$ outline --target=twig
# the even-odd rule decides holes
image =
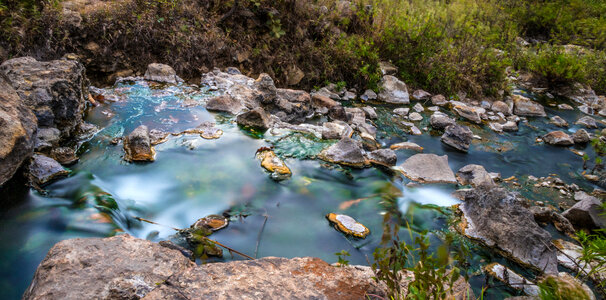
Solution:
[[[268,217],[266,213],[264,216],[265,218],[261,228],[258,234],[257,240],[256,243],[255,254],[255,258],[257,258],[258,250],[262,233],[264,230],[266,223],[268,219]]]

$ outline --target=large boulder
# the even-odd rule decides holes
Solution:
[[[167,65],[158,63],[152,63],[148,65],[148,66],[146,71],[144,75],[144,79],[146,80],[167,83],[171,84],[175,84],[180,81],[182,81],[176,74],[175,70],[171,67]]]
[[[395,77],[391,75],[385,75],[382,79],[380,83],[381,92],[378,95],[378,100],[389,103],[398,104],[407,104],[410,102],[409,95],[406,84]]]
[[[441,138],[441,142],[459,151],[463,152],[467,152],[471,143],[473,137],[473,133],[467,126],[456,124],[447,126],[444,133]]]
[[[574,142],[573,138],[569,135],[561,131],[553,131],[543,136],[543,140],[548,144],[560,146],[569,146],[574,144]]]
[[[323,160],[334,163],[350,166],[357,167],[361,167],[366,166],[367,162],[364,156],[361,143],[348,137],[344,137],[337,143],[325,149],[320,153],[318,157]]]
[[[587,195],[580,201],[570,208],[561,214],[570,221],[576,227],[588,229],[606,229],[606,216],[602,215],[602,214],[606,213],[601,207],[602,202],[595,197]]]
[[[311,107],[312,101],[309,93],[301,90],[281,89],[277,89],[276,96],[273,104],[268,110],[279,117],[281,121],[291,123],[301,123],[305,121],[307,117],[311,115],[312,111]]]
[[[415,154],[406,160],[403,164],[399,166],[400,171],[409,179],[423,183],[457,183],[454,173],[448,164],[448,158],[446,155],[440,156],[433,154]]]
[[[87,89],[87,81],[83,65],[76,61],[67,58],[63,59],[43,62],[30,57],[22,57],[5,61],[0,66],[0,72],[6,75],[12,85],[24,102],[34,113],[38,120],[38,127],[54,127],[60,130],[63,138],[71,137],[81,122],[84,108],[85,98],[88,94]]]
[[[546,115],[544,108],[542,105],[526,97],[519,95],[514,95],[512,96],[514,103],[514,113],[517,115],[522,116],[541,117],[545,117]]]
[[[155,161],[155,151],[151,144],[151,140],[148,128],[144,125],[141,125],[134,130],[128,136],[124,137],[124,148],[125,154],[124,159],[128,161]]]
[[[242,111],[243,107],[242,103],[228,94],[216,96],[208,100],[206,105],[206,109],[210,111],[227,112],[227,113],[236,114],[240,113]]]
[[[494,247],[511,259],[521,264],[549,274],[557,274],[557,252],[551,245],[551,235],[537,224],[532,213],[524,207],[521,199],[517,195],[502,188],[490,186],[481,186],[465,194],[465,202],[458,207],[463,214],[463,220],[458,228],[466,236],[480,241],[490,247]]]
[[[37,124],[36,117],[24,103],[12,87],[5,77],[0,74],[0,185],[2,185],[12,177],[26,159],[32,155],[34,147]]]

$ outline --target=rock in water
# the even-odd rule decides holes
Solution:
[[[360,238],[365,238],[370,232],[370,230],[362,224],[358,222],[350,216],[340,214],[330,213],[325,216],[331,223],[335,224],[335,228],[344,233],[350,235]]]
[[[167,65],[158,63],[149,64],[145,73],[144,78],[146,80],[167,83],[171,84],[175,84],[181,80],[176,74],[175,70],[171,67]]]
[[[51,152],[51,156],[58,162],[63,165],[71,165],[77,162],[78,161],[78,157],[76,156],[75,152],[72,148],[66,147],[61,147],[57,148],[53,148]]]
[[[214,123],[206,121],[201,124],[195,128],[184,131],[183,133],[192,134],[200,134],[201,137],[205,139],[217,139],[221,137],[223,133],[224,132],[220,129],[216,128]]]
[[[144,125],[141,125],[128,135],[129,136],[124,137],[124,146],[125,154],[124,159],[128,161],[155,161],[155,150],[151,145],[151,141],[148,128]]]
[[[467,152],[471,143],[473,136],[472,132],[467,126],[455,124],[447,126],[444,133],[441,138],[441,141],[445,144],[452,147],[457,150],[463,152]]]
[[[463,167],[456,173],[456,177],[460,185],[467,185],[469,184],[475,187],[485,185],[495,185],[494,181],[490,175],[483,166],[474,164],[470,164]]]
[[[507,115],[510,114],[510,109],[508,105],[505,102],[501,101],[494,101],[491,106],[491,110],[498,113],[499,112],[500,112]]]
[[[568,122],[562,118],[558,116],[554,116],[550,118],[550,123],[555,125],[559,127],[568,127]]]
[[[217,231],[224,228],[228,226],[229,222],[230,221],[226,218],[220,215],[210,215],[203,218],[197,220],[195,223],[191,225],[191,228],[195,228],[194,229],[203,227],[211,231]]]
[[[514,103],[514,111],[516,115],[521,116],[541,117],[545,117],[546,115],[544,108],[541,104],[537,103],[526,97],[519,95],[514,95],[512,96]]]
[[[367,163],[362,151],[362,147],[359,142],[352,139],[348,137],[343,138],[337,143],[323,150],[318,156],[321,159],[329,162],[336,163],[349,166],[358,167],[364,167]]]
[[[575,124],[584,126],[587,128],[597,128],[596,120],[594,118],[587,116],[585,116],[576,121]]]
[[[449,117],[445,114],[440,112],[434,112],[430,118],[430,123],[433,128],[438,130],[442,130],[449,126],[449,125],[453,125],[456,123],[455,120]]]
[[[453,106],[453,111],[458,115],[470,121],[479,124],[483,123],[482,122],[481,115],[481,111],[483,111],[483,109],[471,106],[466,105],[462,103],[457,104]]]
[[[400,150],[400,149],[417,151],[418,152],[422,152],[424,148],[415,143],[409,142],[402,142],[400,143],[394,144],[390,146],[390,149],[395,150]]]
[[[261,160],[261,166],[271,173],[273,179],[280,180],[288,178],[292,175],[291,171],[281,158],[279,158],[273,151],[269,150],[265,150],[257,153],[257,157]]]
[[[44,156],[45,155],[34,154],[32,157],[31,162],[29,166],[29,174],[33,182],[39,186],[42,186],[58,178],[67,176],[70,173],[62,167],[58,162],[51,158]]]
[[[385,75],[381,81],[380,86],[382,90],[378,95],[378,100],[389,103],[400,104],[407,104],[410,102],[409,95],[406,84],[395,77],[390,75]]]
[[[238,115],[236,120],[239,125],[249,127],[255,128],[263,130],[267,130],[270,126],[270,119],[264,109],[260,107],[254,109],[244,113]]]
[[[539,271],[543,271],[548,274],[557,274],[557,264],[556,251],[551,245],[551,235],[537,224],[532,213],[523,206],[517,195],[502,188],[489,186],[482,186],[477,188],[472,192],[466,193],[464,202],[459,208],[463,215],[463,220],[458,228],[462,234],[474,239],[479,240],[490,247],[494,247],[502,251],[510,258],[523,265],[529,266]]]
[[[572,138],[567,134],[561,131],[553,131],[543,136],[543,140],[548,144],[562,146],[569,146],[574,144],[574,142]]]
[[[415,154],[406,160],[399,168],[404,175],[410,179],[416,181],[423,183],[455,183],[457,182],[454,174],[448,165],[448,158],[446,155],[442,156],[438,156],[434,154]]]
[[[570,208],[561,214],[577,227],[588,229],[606,229],[606,217],[602,215],[605,211],[601,209],[602,202],[594,196],[587,196]]]
[[[572,136],[574,143],[585,144],[583,143],[588,143],[591,139],[590,135],[588,133],[585,129],[579,129]]]
[[[397,157],[395,153],[392,149],[378,149],[368,154],[368,158],[371,163],[374,163],[386,166],[395,166],[397,162]]]
[[[11,178],[26,159],[31,156],[33,152],[37,125],[36,117],[31,111],[23,102],[4,76],[0,75],[0,174],[0,186]]]
[[[164,247],[152,242],[135,238],[128,235],[121,235],[109,238],[90,238],[65,240],[58,243],[50,250],[36,272],[32,283],[23,296],[23,299],[134,299],[142,298],[172,275],[186,269],[196,267],[194,263],[177,251]]]
[[[444,96],[440,94],[439,94],[432,97],[431,98],[432,104],[438,106],[443,106],[447,104],[448,102]]]
[[[240,101],[227,94],[215,97],[208,100],[206,107],[207,110],[212,111],[227,112],[235,115],[241,112],[243,108],[243,106]]]

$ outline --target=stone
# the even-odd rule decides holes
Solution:
[[[402,164],[399,166],[399,170],[408,178],[414,181],[425,183],[455,183],[457,182],[454,174],[448,164],[448,158],[446,155],[442,156],[438,156],[434,154],[415,154],[409,158]]]
[[[227,94],[218,96],[211,98],[207,101],[206,108],[207,110],[212,111],[226,112],[235,115],[239,113],[243,110],[243,106],[240,101]]]
[[[455,120],[442,113],[436,112],[430,117],[430,123],[433,128],[437,130],[442,130],[451,125],[452,125],[456,124]]]
[[[52,247],[36,271],[32,283],[23,295],[23,299],[31,300],[40,299],[141,299],[173,275],[181,271],[195,267],[195,264],[179,252],[146,240],[137,239],[126,234],[108,238],[92,238],[63,240]]]
[[[462,185],[471,185],[475,187],[486,185],[495,185],[495,183],[490,175],[483,166],[474,164],[470,164],[465,166],[458,170],[456,174],[457,181]]]
[[[596,120],[593,118],[589,116],[584,116],[575,122],[575,124],[584,126],[587,128],[597,128]]]
[[[380,165],[389,166],[395,166],[397,162],[397,157],[393,149],[379,149],[374,151],[373,151],[368,154],[368,159],[371,163],[375,163]]]
[[[364,112],[367,118],[372,120],[373,119],[377,119],[377,114],[374,108],[370,106],[366,106],[361,108]]]
[[[340,139],[344,137],[351,137],[353,133],[353,129],[346,123],[342,121],[335,121],[331,122],[324,122],[322,130],[322,139]]]
[[[369,89],[368,88],[360,97],[360,99],[364,101],[372,101],[377,99],[378,95],[373,91]]]
[[[591,138],[588,132],[584,129],[578,129],[572,136],[572,140],[573,138],[574,143],[583,144],[588,143],[591,139]]]
[[[259,151],[256,155],[261,162],[261,166],[265,169],[272,174],[271,177],[277,180],[282,180],[288,178],[292,175],[291,171],[282,159],[277,156],[274,151],[269,150]]]
[[[344,107],[340,105],[339,105],[331,107],[328,111],[328,117],[332,120],[337,120],[347,122],[349,122],[349,119],[347,115],[346,111]]]
[[[558,116],[554,116],[550,118],[550,123],[556,126],[561,127],[568,127],[568,125],[569,125],[567,121]]]
[[[318,156],[321,159],[329,162],[336,163],[349,166],[358,167],[364,167],[367,163],[362,151],[362,147],[359,142],[352,139],[348,137],[344,137],[337,143],[323,150]]]
[[[489,124],[489,128],[495,132],[500,133],[504,132],[503,131],[503,125],[497,122],[490,122]]]
[[[214,123],[207,121],[202,123],[195,128],[193,129],[186,130],[181,134],[199,134],[202,138],[207,139],[217,139],[221,137],[223,133],[224,132],[220,129],[216,128]],[[152,132],[153,131],[150,131],[150,137]],[[154,144],[153,141],[153,137],[152,140],[152,144]]]
[[[514,113],[519,116],[541,117],[545,117],[546,114],[542,105],[526,97],[519,95],[513,95],[512,97],[514,104]]]
[[[506,123],[502,124],[502,130],[505,131],[509,132],[518,131],[518,126],[516,122],[512,121],[507,121]]]
[[[59,147],[57,148],[53,148],[50,153],[51,157],[55,160],[62,165],[71,165],[77,162],[78,158],[75,153],[74,149],[73,149],[69,147]]]
[[[491,263],[483,268],[486,273],[502,282],[511,287],[515,289],[523,291],[527,295],[536,297],[539,295],[540,291],[539,287],[531,281],[527,279],[516,273],[510,269],[498,263]]]
[[[390,149],[395,150],[400,150],[400,149],[417,151],[418,152],[422,152],[424,148],[415,143],[409,142],[402,142],[400,143],[394,144],[390,146]]]
[[[398,116],[403,117],[407,116],[410,110],[410,108],[397,108],[393,110],[393,114],[397,115]]]
[[[299,84],[304,77],[305,77],[305,73],[299,68],[295,65],[293,65],[286,69],[287,75],[287,84],[291,86]]]
[[[314,95],[318,95],[330,98],[330,99],[337,100],[337,101],[342,100],[340,96],[331,88],[327,87],[324,87],[313,93],[312,94],[312,98]]]
[[[441,138],[441,142],[459,151],[463,152],[467,152],[471,143],[473,135],[472,131],[466,126],[462,125],[454,124],[446,127],[445,131]]]
[[[267,104],[274,102],[277,96],[277,89],[272,78],[266,73],[261,73],[257,79],[253,82],[252,87],[258,94],[257,99],[260,103]]]
[[[409,120],[414,122],[418,122],[423,120],[423,118],[420,114],[416,112],[413,112],[409,114]]]
[[[562,146],[569,146],[574,144],[574,142],[572,138],[567,134],[561,131],[553,131],[543,136],[542,139],[548,144]]]
[[[147,67],[144,77],[145,80],[160,82],[164,83],[175,84],[178,82],[182,81],[176,74],[175,70],[171,67],[167,65],[158,63],[150,63]]]
[[[264,109],[260,107],[254,109],[244,113],[237,115],[236,121],[239,125],[248,127],[257,128],[263,130],[267,130],[270,126],[270,119]]]
[[[414,125],[410,127],[410,133],[413,135],[422,135],[422,133],[420,129],[416,126],[414,126]]]
[[[432,96],[431,99],[432,104],[438,106],[443,106],[447,104],[448,102],[444,96],[440,94],[434,96]]]
[[[59,129],[52,127],[45,127],[40,129],[39,127],[36,135],[35,148],[36,151],[45,151],[51,148],[58,146],[61,136],[60,138],[61,133]]]
[[[559,239],[553,241],[553,245],[559,249],[557,257],[558,263],[564,267],[569,269],[578,273],[583,272],[586,274],[590,274],[590,278],[595,282],[603,282],[606,278],[606,270],[598,268],[596,268],[600,262],[599,260],[593,260],[588,263],[581,260],[583,253],[583,248],[576,244]],[[594,272],[590,271],[594,268]]]
[[[128,161],[155,161],[155,150],[152,146],[148,128],[144,125],[140,125],[128,135],[123,139],[124,143],[123,147],[125,152],[124,159]]]
[[[415,90],[412,95],[413,100],[417,100],[418,101],[428,99],[431,97],[431,94],[423,90],[418,89],[420,90]]]
[[[410,101],[407,87],[405,83],[399,80],[395,77],[390,75],[385,75],[379,83],[381,91],[378,95],[378,100],[388,103],[397,104],[408,104]]]
[[[366,116],[364,111],[360,108],[356,108],[344,107],[347,117],[348,123],[355,125],[364,124],[366,120]]]
[[[493,102],[490,108],[493,111],[498,113],[499,112],[507,115],[511,113],[509,105],[502,101],[497,101]]]
[[[43,155],[38,154],[34,154],[31,159],[28,169],[30,177],[33,183],[39,186],[42,186],[54,180],[59,178],[68,176],[69,172],[61,166],[58,162],[51,158]]]
[[[169,136],[170,136],[170,133],[166,132],[157,129],[153,129],[149,131],[150,141],[151,145],[154,146],[163,143],[167,141]]]
[[[461,233],[470,238],[478,240],[487,246],[496,248],[506,256],[516,262],[547,274],[557,274],[557,263],[556,250],[550,246],[551,240],[551,234],[543,229],[535,222],[533,214],[523,206],[522,201],[517,194],[496,186],[481,186],[466,194],[464,203],[459,206],[459,210],[463,213],[462,221],[457,228]]]
[[[606,216],[600,215],[606,212],[601,207],[602,201],[595,197],[591,196],[587,196],[573,206],[562,213],[562,215],[570,221],[575,227],[586,229],[606,229]]]
[[[21,165],[33,154],[37,124],[36,116],[32,112],[23,102],[19,96],[6,79],[0,73],[0,176],[0,186],[12,178]]]
[[[472,122],[479,124],[481,124],[482,121],[481,116],[481,112],[478,108],[460,103],[453,106],[453,111],[458,115]]]
[[[88,80],[85,75],[85,67],[77,61],[65,58],[51,61],[38,61],[31,57],[21,57],[8,60],[0,65],[0,73],[4,74],[23,101],[37,117],[39,126],[54,127],[60,130],[62,138],[67,138],[72,136],[81,122],[86,100],[88,96],[87,84]]]
[[[529,208],[529,209],[534,216],[535,221],[540,224],[541,223],[553,223],[554,227],[558,230],[572,237],[576,235],[573,225],[563,216],[552,209],[548,207],[533,206]]]
[[[558,104],[558,109],[565,110],[572,110],[574,109],[571,105],[567,104]]]
[[[204,228],[214,232],[227,227],[229,223],[229,220],[223,216],[219,215],[213,214],[197,220],[195,223],[190,226],[190,228],[195,229],[200,228]]]
[[[350,101],[355,100],[357,96],[354,92],[348,91],[346,91],[343,96],[342,99],[342,100],[346,101]]]
[[[423,106],[419,103],[417,103],[413,106],[413,110],[414,110],[419,113],[424,111],[425,110]]]
[[[398,68],[391,63],[389,62],[382,61],[380,62],[379,63],[379,67],[381,71],[382,75],[394,75],[397,73],[398,69]]]
[[[291,123],[303,123],[313,112],[312,108],[313,106],[312,100],[310,94],[301,90],[281,89],[277,89],[274,101],[270,104],[266,105],[266,109],[273,114],[279,116],[281,121]]]
[[[325,216],[329,221],[335,225],[335,228],[344,233],[356,237],[364,239],[370,232],[368,228],[351,217],[346,215],[330,213]]]

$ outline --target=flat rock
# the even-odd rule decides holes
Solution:
[[[52,158],[56,160],[58,162],[63,165],[71,165],[77,162],[78,158],[75,153],[74,149],[73,149],[69,147],[59,147],[51,150],[50,154]]]
[[[558,116],[554,116],[550,118],[550,123],[559,127],[568,127],[568,122],[562,118]]]
[[[320,153],[318,157],[323,160],[344,165],[358,167],[363,167],[367,163],[362,151],[362,147],[360,143],[348,137],[343,138],[337,143],[325,149]]]
[[[128,161],[155,161],[155,150],[152,146],[148,128],[144,125],[141,125],[134,130],[128,136],[124,137],[124,143],[123,147],[125,152],[124,159]]]
[[[424,148],[415,143],[409,142],[400,142],[402,143],[397,143],[390,146],[390,149],[395,150],[400,150],[400,149],[417,151],[418,152],[422,152]]]
[[[548,144],[560,146],[569,146],[574,144],[572,137],[571,137],[567,134],[561,131],[553,131],[543,136],[543,140]]]
[[[397,108],[393,110],[393,114],[403,117],[408,115],[410,110],[410,108]]]
[[[512,98],[514,102],[514,114],[521,116],[542,117],[546,117],[546,114],[542,105],[526,97],[519,95],[513,95]]]
[[[406,84],[395,77],[390,75],[385,75],[379,84],[381,88],[381,91],[378,95],[378,100],[388,103],[399,104],[406,104],[410,103],[408,90]]]
[[[370,162],[386,166],[395,166],[397,162],[397,157],[395,153],[392,149],[379,149],[369,153],[367,157]]]
[[[446,155],[442,156],[438,156],[434,154],[415,154],[409,158],[402,164],[399,167],[400,171],[411,180],[423,183],[455,183],[457,182],[454,174],[448,164],[448,158]]]
[[[175,84],[181,80],[176,74],[175,70],[171,67],[167,65],[158,63],[150,63],[147,67],[144,77],[145,80],[160,82],[172,84]]]
[[[52,127],[45,127],[40,129],[39,127],[36,135],[35,148],[36,151],[45,151],[51,148],[58,146],[61,138],[61,133],[59,129]]]
[[[462,152],[467,152],[471,143],[473,136],[472,132],[467,126],[455,124],[447,126],[444,133],[441,138],[441,142],[453,148]]]
[[[239,125],[244,126],[266,130],[270,127],[270,119],[268,115],[263,108],[259,107],[244,113],[238,115],[236,120]]]
[[[243,106],[240,101],[227,94],[218,96],[211,98],[207,101],[206,108],[207,110],[212,111],[227,112],[235,115],[239,113],[243,110]]]
[[[349,216],[341,214],[330,213],[325,216],[329,221],[335,225],[335,228],[344,233],[350,235],[360,238],[364,238],[371,232],[368,228],[362,224],[358,222],[353,218]]]
[[[494,181],[490,175],[483,166],[474,164],[470,164],[465,166],[458,170],[456,174],[457,181],[462,185],[471,185],[475,187],[485,185],[495,185]]]
[[[43,155],[37,154],[33,154],[30,164],[28,168],[30,177],[35,184],[42,186],[58,178],[64,177],[70,174],[69,172],[61,166],[58,162],[51,158]]]
[[[584,116],[575,122],[575,124],[583,126],[587,128],[597,128],[597,124],[595,119],[589,116]]]
[[[483,268],[486,273],[502,282],[511,287],[515,289],[523,291],[527,295],[536,297],[539,295],[540,291],[539,287],[529,280],[516,273],[512,270],[498,263],[491,263]]]
[[[293,175],[291,171],[282,159],[277,156],[274,151],[268,150],[257,152],[256,156],[261,162],[261,166],[265,169],[272,174],[272,178],[278,180],[282,180],[287,178]]]
[[[498,113],[499,112],[503,113],[503,114],[507,115],[511,113],[509,105],[502,101],[497,101],[493,102],[490,108],[493,111]]]
[[[460,103],[453,105],[453,111],[458,115],[472,122],[479,124],[481,124],[482,120],[481,115],[483,108],[481,111],[479,108],[472,106],[467,105]]]

